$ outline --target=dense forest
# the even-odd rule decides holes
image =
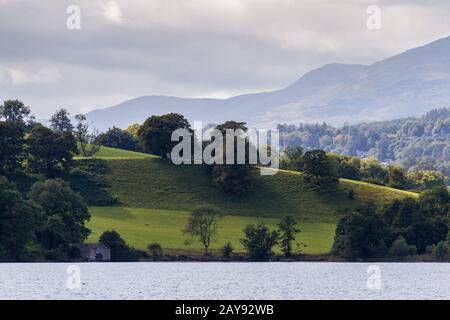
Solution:
[[[337,128],[324,124],[308,124],[290,125],[282,124],[278,125],[283,146],[300,146],[306,150],[319,149],[335,153],[363,158],[377,158],[380,162],[390,163],[395,162],[410,170],[418,169],[423,170],[437,170],[450,177],[450,108],[434,109],[421,118],[407,118],[388,121],[365,123]]]

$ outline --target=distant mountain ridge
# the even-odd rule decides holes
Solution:
[[[274,127],[279,123],[299,123],[326,122],[333,125],[353,124],[366,121],[379,121],[411,116],[420,116],[435,108],[450,106],[450,36],[370,65],[344,64],[329,64],[307,73],[291,85],[283,89],[267,92],[241,95],[227,99],[184,98],[161,96],[145,96],[130,100],[109,108],[88,112],[87,117],[100,131],[115,126],[124,128],[131,123],[142,123],[149,115],[177,112],[186,116],[190,121],[201,120],[205,124],[222,122],[230,119],[247,122],[251,125],[261,127]]]

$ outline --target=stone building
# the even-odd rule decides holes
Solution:
[[[111,250],[103,244],[99,243],[95,243],[97,244],[84,244],[81,248],[81,256],[84,261],[93,262],[99,262],[110,261],[111,259]]]

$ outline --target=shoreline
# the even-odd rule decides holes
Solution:
[[[159,257],[140,258],[139,261],[89,261],[77,259],[60,261],[39,260],[33,261],[8,261],[0,262],[0,264],[25,263],[27,264],[40,263],[56,264],[61,263],[149,263],[153,262],[158,263],[170,262],[175,263],[185,262],[210,263],[285,263],[308,262],[315,263],[319,262],[324,263],[407,263],[450,263],[450,260],[440,260],[435,258],[430,254],[426,254],[414,256],[408,256],[400,259],[391,257],[381,257],[366,259],[346,260],[329,254],[311,255],[301,255],[289,258],[287,258],[280,256],[276,256],[272,259],[268,261],[254,261],[249,259],[243,255],[238,255],[228,258],[217,256],[191,255],[180,255],[166,255]]]

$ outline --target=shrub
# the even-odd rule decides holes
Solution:
[[[150,256],[155,257],[159,257],[163,256],[163,251],[162,246],[158,243],[152,243],[147,246],[149,247],[147,247],[150,253]]]
[[[404,257],[410,254],[410,250],[409,246],[405,239],[401,236],[395,241],[394,241],[389,251],[389,255],[396,257]]]
[[[98,136],[98,141],[101,145],[109,147],[127,150],[134,151],[141,151],[139,143],[135,137],[127,131],[114,127],[108,130],[107,132],[103,133]]]
[[[111,261],[116,262],[131,262],[138,261],[138,257],[135,249],[128,246],[122,238],[119,233],[114,230],[110,231],[105,231],[100,237],[99,242],[107,246],[111,251]]]
[[[449,247],[446,241],[441,241],[435,246],[434,251],[434,253],[435,257],[439,260],[444,260],[448,257],[449,251]]]
[[[230,258],[234,250],[234,249],[231,243],[229,242],[223,246],[221,250],[222,252],[223,257],[228,258]]]
[[[253,225],[248,225],[244,230],[245,238],[240,241],[246,249],[249,256],[251,260],[256,261],[266,261],[271,259],[274,254],[272,250],[273,246],[277,245],[278,239],[278,233],[275,231],[270,231],[268,227],[262,222],[257,223],[259,224]]]

